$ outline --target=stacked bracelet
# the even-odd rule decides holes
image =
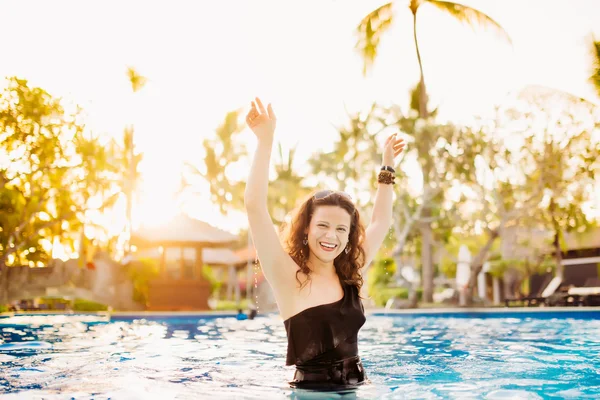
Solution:
[[[395,184],[395,174],[392,172],[388,170],[381,170],[378,175],[378,183],[385,184]]]

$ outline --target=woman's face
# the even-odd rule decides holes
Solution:
[[[318,206],[314,212],[307,232],[309,249],[321,262],[332,262],[345,248],[348,242],[351,225],[351,217],[346,210],[338,206]]]

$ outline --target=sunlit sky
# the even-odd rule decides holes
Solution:
[[[398,2],[396,26],[383,38],[378,59],[369,77],[362,77],[362,62],[355,50],[355,28],[363,16],[384,2],[365,0],[325,0],[293,1],[283,0],[175,1],[1,1],[0,5],[0,33],[4,39],[0,65],[0,77],[17,75],[53,93],[83,105],[89,114],[90,124],[97,133],[121,137],[126,122],[136,124],[136,145],[144,154],[142,192],[136,215],[137,222],[163,219],[176,210],[173,195],[178,188],[183,161],[202,163],[202,139],[212,136],[227,111],[247,106],[256,95],[273,104],[278,117],[277,139],[287,148],[297,145],[297,166],[302,172],[306,160],[313,151],[329,149],[337,135],[333,126],[345,122],[345,109],[352,112],[367,108],[373,102],[406,104],[409,89],[418,81],[418,69],[412,39],[412,19],[406,3]],[[460,121],[489,111],[490,107],[524,85],[537,84],[561,89],[600,103],[588,79],[591,73],[590,34],[600,38],[600,0],[472,0],[462,2],[488,13],[506,29],[513,41],[512,47],[492,34],[467,28],[431,6],[424,6],[419,12],[419,36],[427,84],[433,103],[440,106],[443,118]],[[193,215],[222,228],[235,230],[246,223],[239,213],[221,217],[206,196],[185,209]],[[150,80],[146,87],[133,98],[125,72],[130,65]],[[253,147],[253,137],[249,131],[241,136]]]

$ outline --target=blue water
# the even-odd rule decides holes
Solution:
[[[600,312],[584,313],[575,311],[566,313],[496,314],[455,313],[438,316],[424,314],[404,315],[371,314],[359,335],[360,354],[371,383],[343,396],[314,394],[290,389],[287,384],[293,373],[293,367],[285,367],[286,336],[281,319],[276,315],[259,315],[258,319],[239,321],[232,317],[166,316],[146,318],[73,315],[69,316],[18,316],[0,319],[0,399],[203,399],[355,398],[360,399],[472,399],[600,398]]]

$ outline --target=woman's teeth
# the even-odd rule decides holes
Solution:
[[[338,245],[326,243],[320,242],[320,246],[326,251],[330,251],[335,250],[335,249],[337,246]]]

